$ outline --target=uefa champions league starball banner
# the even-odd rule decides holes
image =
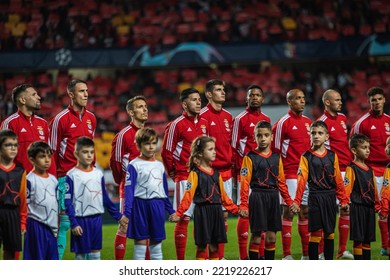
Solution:
[[[162,47],[157,51],[146,45],[140,48],[104,49],[68,49],[0,52],[0,67],[3,71],[15,69],[30,69],[39,70],[56,68],[117,67],[150,67],[177,66],[199,66],[211,64],[248,63],[256,63],[263,60],[275,61],[321,59],[335,59],[351,57],[385,56],[390,54],[390,35],[372,35],[368,37],[345,38],[337,41],[316,40],[310,41],[241,44],[237,43],[220,45],[212,45],[205,42],[194,42],[183,43],[170,47]]]

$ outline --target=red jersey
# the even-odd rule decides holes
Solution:
[[[386,114],[383,114],[379,116],[373,114],[371,110],[364,115],[357,121],[353,125],[351,131],[351,135],[360,133],[366,135],[370,140],[370,156],[365,160],[366,164],[372,167],[376,176],[378,177],[383,176],[384,172],[386,166],[389,161],[385,152],[386,139],[390,136],[390,116]]]
[[[13,131],[18,137],[19,148],[18,149],[18,153],[15,159],[15,163],[24,167],[27,173],[33,169],[33,166],[29,160],[27,154],[27,150],[29,146],[32,142],[39,141],[43,141],[47,143],[49,136],[49,131],[47,122],[42,118],[34,114],[30,117],[27,116],[19,110],[17,112],[11,115],[3,121],[1,125],[1,129],[9,129]],[[56,175],[55,163],[53,163],[49,170],[48,170],[51,174]]]
[[[303,153],[310,149],[310,126],[312,122],[309,118],[303,115],[296,115],[290,109],[289,112],[275,123],[272,130],[273,134],[272,150],[277,153],[281,154],[285,173],[286,179],[296,179],[300,158]]]
[[[350,150],[348,140],[348,136],[347,119],[344,114],[339,113],[335,116],[331,115],[330,113],[325,110],[324,113],[318,120],[324,121],[328,127],[329,136],[329,140],[325,142],[326,148],[331,150],[337,153],[339,159],[340,169],[343,172],[345,172],[347,165],[353,160],[353,156]]]
[[[115,182],[120,186],[120,192],[123,191],[124,184],[126,173],[127,166],[129,162],[135,158],[140,155],[140,151],[136,148],[135,135],[139,128],[137,127],[131,122],[131,123],[116,134],[112,142],[112,149],[110,159],[110,166]]]
[[[86,136],[93,139],[96,127],[96,118],[93,113],[85,109],[82,115],[73,110],[72,106],[69,105],[68,108],[57,114],[51,122],[49,126],[50,130],[49,144],[53,150],[53,154],[56,164],[58,177],[62,177],[66,175],[67,172],[77,164],[77,160],[74,155],[75,143],[79,137]]]
[[[209,128],[207,121],[199,116],[196,118],[183,113],[181,116],[169,123],[166,128],[161,150],[162,161],[168,174],[170,175],[174,174],[172,179],[176,182],[187,180],[189,172],[188,161],[189,161],[191,145],[194,139],[199,136],[208,136]]]
[[[220,172],[222,177],[224,181],[231,178],[232,176],[233,156],[233,152],[231,144],[231,135],[233,120],[232,116],[229,112],[224,109],[217,111],[209,104],[201,110],[200,115],[203,118],[207,120],[210,129],[209,136],[214,137],[216,141],[216,158],[214,162],[213,160],[212,166]]]
[[[243,158],[249,151],[253,151],[257,146],[257,144],[254,138],[254,128],[258,122],[263,121],[271,122],[269,117],[260,111],[250,109],[252,108],[247,107],[245,111],[242,112],[234,118],[232,134],[232,140],[231,144],[234,152],[235,152],[235,167],[236,171],[239,171],[241,167]],[[236,173],[239,174],[239,172]]]

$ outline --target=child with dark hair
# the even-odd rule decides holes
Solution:
[[[296,196],[290,210],[294,212],[298,211],[301,203],[304,192],[307,184],[309,189],[308,202],[308,226],[310,234],[309,245],[309,260],[319,260],[319,244],[322,238],[324,239],[324,255],[326,260],[330,260],[334,258],[334,232],[338,207],[336,202],[336,198],[340,200],[341,209],[348,209],[348,199],[345,193],[342,176],[340,171],[337,154],[332,151],[325,148],[325,143],[329,137],[327,125],[322,121],[319,120],[312,123],[310,130],[310,136],[312,147],[301,156],[298,173],[298,186]]]
[[[77,165],[66,173],[66,192],[65,197],[66,213],[69,217],[71,228],[71,252],[75,252],[75,260],[100,260],[100,251],[102,247],[102,216],[105,207],[111,216],[122,224],[125,225],[125,219],[122,214],[118,211],[107,195],[103,173],[98,169],[92,166],[95,154],[94,141],[86,136],[78,138],[76,142],[74,154],[77,159]]]
[[[26,230],[27,207],[26,202],[26,174],[25,169],[20,166],[16,165],[14,161],[18,152],[18,136],[12,131],[7,129],[0,131],[0,233],[0,245],[3,244],[3,260],[14,260],[19,258],[19,252],[22,251],[22,234],[24,234]]]
[[[353,134],[350,139],[350,148],[355,158],[347,167],[344,181],[346,193],[350,201],[350,240],[353,240],[353,252],[355,260],[367,260],[371,259],[371,248],[370,243],[376,240],[376,229],[375,212],[380,211],[381,207],[377,189],[375,177],[373,169],[365,163],[370,153],[370,141],[368,137],[362,134]]]
[[[59,260],[57,246],[58,222],[59,215],[58,210],[57,194],[58,182],[54,175],[47,172],[52,162],[52,149],[46,142],[38,141],[30,144],[27,151],[28,157],[33,167],[27,176],[27,200],[28,208],[27,229],[24,240],[23,260]]]
[[[228,211],[234,214],[238,214],[238,208],[227,195],[224,189],[222,177],[218,171],[211,166],[212,161],[216,159],[215,140],[207,136],[199,136],[193,142],[191,148],[191,154],[189,162],[190,172],[185,193],[176,214],[171,217],[171,221],[178,221],[190,206],[192,202],[195,204],[193,216],[194,218],[194,231],[195,243],[197,246],[196,259],[200,260],[206,259],[207,255],[206,249],[209,248],[209,259],[219,259],[218,245],[222,243],[227,243],[227,237],[224,222],[224,214],[221,206],[225,207]]]

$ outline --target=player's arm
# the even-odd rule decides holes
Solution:
[[[166,128],[162,144],[161,151],[162,160],[166,171],[169,176],[174,180],[175,180],[175,168],[173,158],[173,152],[175,149],[176,143],[179,136],[179,133],[177,129],[175,129],[176,125],[172,126],[171,122]]]
[[[349,200],[349,197],[346,196],[346,194],[343,180],[341,172],[339,167],[339,163],[337,154],[335,152],[334,169],[334,178],[336,185],[336,196],[340,202],[341,206],[342,205],[348,204]]]
[[[27,207],[27,188],[26,171],[24,171],[22,175],[19,192],[20,202],[20,213],[21,229],[23,233],[26,231],[26,224],[28,212]]]
[[[122,138],[121,136],[122,140],[117,138],[121,137],[119,136],[118,132],[112,141],[112,149],[110,157],[110,169],[111,169],[114,180],[117,184],[120,184],[123,178],[122,171],[122,161],[123,145],[120,145],[121,142],[122,144],[123,136]]]
[[[240,172],[240,195],[241,199],[240,204],[240,210],[248,210],[248,200],[250,185],[253,169],[253,164],[251,160],[248,156],[244,156]]]
[[[126,174],[126,178],[124,188],[125,199],[124,200],[124,215],[128,218],[130,218],[132,212],[134,197],[135,190],[137,179],[137,172],[133,165],[129,164],[127,168]]]
[[[227,194],[224,188],[224,185],[223,180],[221,174],[219,177],[219,182],[221,193],[221,198],[222,204],[225,208],[228,211],[233,214],[237,214],[239,209],[237,205],[233,202]]]
[[[284,134],[283,126],[280,122],[279,120],[278,122],[276,122],[272,128],[273,139],[271,143],[271,150],[275,152],[281,154],[283,139],[283,132]]]
[[[191,204],[197,188],[198,184],[198,176],[196,172],[192,171],[191,171],[187,180],[187,184],[186,188],[187,188],[183,195],[183,197],[177,210],[176,213],[179,217],[182,217],[186,211],[187,211]]]
[[[373,179],[374,177],[373,184],[374,192],[375,206],[374,204],[375,210],[376,212],[380,212],[381,208],[381,203],[380,201],[376,183],[374,171],[373,173]]]
[[[59,167],[58,156],[59,158],[59,153],[61,145],[61,140],[63,136],[63,134],[61,122],[59,118],[57,117],[56,117],[50,122],[49,129],[50,134],[49,139],[49,144],[53,151],[53,160],[56,166]]]
[[[302,201],[303,194],[305,189],[308,178],[309,172],[308,165],[308,161],[306,157],[302,156],[301,155],[299,166],[297,178],[297,188],[296,195],[294,201],[297,205],[300,205]]]
[[[279,191],[283,199],[287,206],[292,206],[290,205],[294,202],[293,201],[289,194],[288,189],[286,182],[283,165],[281,157],[279,159],[279,174],[277,177],[277,179]]]

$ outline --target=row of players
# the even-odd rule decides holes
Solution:
[[[189,173],[187,165],[192,141],[199,135],[208,135],[216,138],[216,158],[212,167],[219,171],[224,181],[224,188],[228,194],[232,191],[237,172],[235,167],[240,167],[243,156],[256,147],[253,135],[253,127],[261,120],[271,121],[260,111],[265,96],[259,86],[248,87],[247,98],[247,109],[233,120],[231,114],[222,108],[225,99],[224,82],[219,80],[211,80],[206,85],[205,94],[210,103],[202,110],[199,91],[191,88],[183,91],[179,97],[184,111],[182,116],[168,124],[162,146],[162,157],[167,172],[176,183],[174,202],[175,209],[183,196]],[[86,109],[88,97],[88,88],[86,82],[79,80],[72,80],[68,86],[68,93],[71,99],[71,104],[50,122],[50,134],[47,122],[34,114],[40,107],[40,97],[31,85],[20,85],[13,90],[13,99],[19,110],[2,123],[2,129],[9,128],[19,135],[20,149],[26,151],[30,143],[37,140],[48,141],[53,151],[54,159],[52,168],[58,177],[60,193],[65,194],[65,174],[77,164],[73,153],[76,140],[82,136],[93,137],[97,119]],[[310,148],[310,140],[309,131],[311,120],[302,115],[305,104],[305,96],[301,90],[293,89],[287,93],[287,102],[290,108],[289,112],[274,125],[272,149],[281,154],[290,196],[295,197],[297,182],[297,173],[300,156]],[[381,180],[387,161],[384,155],[384,148],[389,128],[389,116],[383,113],[385,98],[382,88],[373,88],[367,92],[372,109],[353,126],[352,133],[363,133],[369,137],[372,147],[372,151],[367,161],[374,170],[378,188],[382,186]],[[120,198],[124,200],[124,191],[125,173],[128,162],[139,155],[134,140],[135,132],[147,122],[148,112],[145,98],[139,96],[129,100],[126,108],[133,121],[114,137],[110,164],[115,180],[120,186]],[[348,148],[348,137],[345,116],[339,113],[342,104],[340,94],[333,90],[327,90],[323,97],[325,111],[322,117],[329,127],[329,147],[340,156],[340,168],[342,173],[352,158]],[[284,259],[291,259],[291,225],[293,214],[286,205],[283,209],[282,229],[283,251]],[[177,224],[175,230],[175,244],[178,259],[183,259],[187,240],[187,228],[190,215],[184,215]],[[298,226],[302,241],[302,257],[307,259],[309,239],[307,212],[307,207],[303,204],[299,213]],[[243,216],[239,218],[237,229],[241,259],[248,258],[247,243],[249,220]],[[342,210],[340,218],[340,232],[339,257],[348,256],[345,246],[348,235],[349,219],[348,213]],[[126,246],[126,226],[120,225],[115,241],[116,259],[123,259]],[[66,233],[70,225],[66,215],[61,215],[58,239],[60,258],[65,247]],[[387,221],[380,218],[379,223],[381,231],[383,251],[387,249]],[[15,160],[30,171],[32,167],[25,152],[20,152]],[[224,250],[222,243],[218,251],[222,259]],[[250,251],[260,250],[260,256],[263,250],[255,247]],[[60,204],[64,208],[63,197]],[[123,202],[120,208],[123,212]]]

